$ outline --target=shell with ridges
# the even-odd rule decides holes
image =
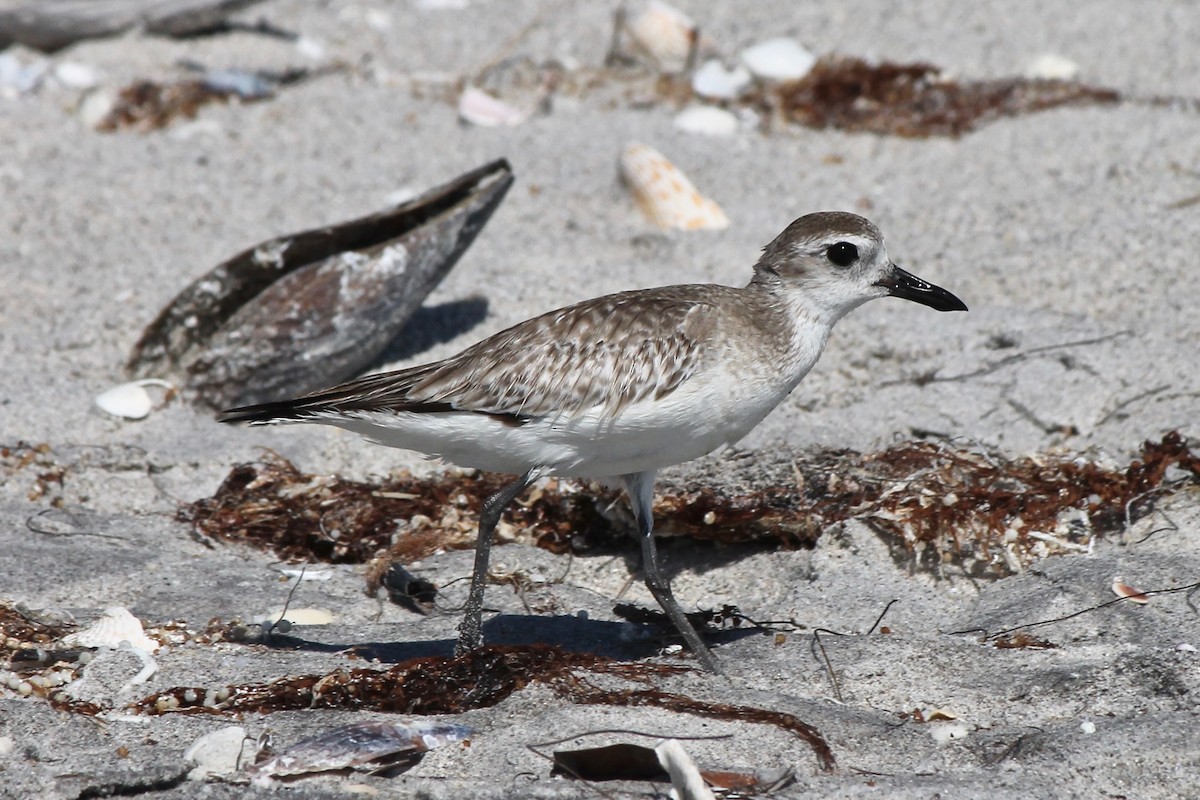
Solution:
[[[727,228],[730,222],[724,211],[713,201],[701,195],[687,177],[663,155],[649,146],[637,142],[627,145],[620,158],[619,165],[620,175],[640,208],[651,221],[663,228],[685,230],[714,230]]]

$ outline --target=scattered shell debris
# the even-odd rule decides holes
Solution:
[[[702,230],[719,230],[729,227],[729,221],[724,211],[713,201],[700,194],[688,178],[664,156],[650,146],[635,142],[626,146],[619,160],[619,174],[638,206],[649,220],[661,228],[689,231]]]
[[[340,727],[292,745],[245,767],[255,786],[271,786],[272,779],[345,769],[363,769],[374,772],[385,770],[391,775],[410,767],[426,752],[453,744],[468,743],[474,731],[467,726],[419,719],[368,721]]]
[[[1200,483],[1200,458],[1177,432],[1158,441],[1144,443],[1140,457],[1122,469],[1063,454],[1016,458],[927,442],[906,442],[869,455],[848,450],[813,451],[796,458],[797,481],[730,495],[717,487],[659,494],[654,508],[659,534],[727,544],[752,543],[785,548],[812,547],[826,529],[855,517],[884,536],[897,560],[940,573],[952,567],[980,577],[1002,577],[1047,556],[1075,553],[1098,537],[1120,532],[1149,513],[1160,499]],[[456,471],[421,480],[403,471],[375,483],[306,474],[283,459],[275,456],[235,467],[214,495],[181,508],[179,517],[210,538],[265,548],[285,560],[371,564],[368,589],[374,593],[393,564],[409,564],[442,550],[473,548],[481,502],[508,482],[506,476]],[[616,495],[611,492],[582,493],[568,480],[539,482],[505,515],[515,541],[531,543],[561,554],[630,547],[628,519],[609,510]],[[332,540],[324,532],[336,528],[340,536]],[[1168,468],[1179,477],[1167,482]]]
[[[154,401],[146,387],[151,386],[165,389],[162,404],[170,402],[177,394],[177,388],[168,381],[157,379],[143,379],[117,385],[95,397],[95,403],[102,411],[116,417],[131,420],[141,420],[148,416],[154,408]]]

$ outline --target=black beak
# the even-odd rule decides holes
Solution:
[[[891,274],[875,283],[877,285],[887,289],[889,295],[906,299],[925,305],[940,311],[968,310],[966,304],[956,296],[943,288],[929,283],[893,264]]]

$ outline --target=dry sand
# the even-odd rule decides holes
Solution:
[[[676,131],[668,107],[635,107],[614,90],[557,99],[551,111],[510,129],[464,127],[438,85],[475,73],[528,25],[509,52],[593,68],[603,60],[614,3],[468,2],[465,9],[422,9],[419,3],[277,0],[243,13],[315,39],[352,69],[285,90],[268,103],[205,107],[196,119],[153,133],[96,134],[73,111],[79,92],[50,88],[0,104],[0,444],[47,442],[68,471],[64,486],[31,501],[32,472],[0,476],[0,599],[71,610],[84,620],[118,604],[149,620],[257,617],[281,606],[287,591],[269,554],[199,545],[174,515],[179,503],[212,494],[230,467],[272,447],[308,471],[366,475],[423,462],[328,429],[232,429],[177,401],[140,422],[115,421],[94,408],[93,397],[122,379],[121,365],[141,329],[182,286],[223,258],[267,237],[372,212],[395,190],[432,186],[497,156],[511,159],[519,183],[395,349],[389,367],[436,359],[536,312],[614,290],[690,281],[744,282],[759,248],[799,214],[826,208],[865,211],[884,231],[897,262],[965,298],[971,313],[943,315],[897,301],[874,302],[841,322],[820,364],[786,403],[739,445],[764,472],[807,446],[875,448],[926,429],[1015,455],[1058,449],[1126,463],[1142,442],[1174,429],[1197,436],[1200,205],[1170,206],[1200,193],[1200,118],[1194,109],[1128,102],[1000,120],[958,140],[913,140],[795,128],[712,139]],[[798,738],[767,725],[713,721],[662,710],[571,705],[538,686],[456,719],[478,728],[471,747],[439,750],[403,777],[308,780],[285,790],[298,797],[341,796],[353,782],[399,797],[595,797],[593,788],[557,778],[525,745],[605,728],[730,737],[686,744],[702,765],[797,770],[786,797],[1185,797],[1200,794],[1200,655],[1200,619],[1182,593],[1108,608],[1039,630],[1057,650],[998,650],[946,631],[1002,627],[1064,614],[1109,600],[1114,575],[1144,589],[1189,584],[1200,577],[1200,507],[1194,490],[1163,505],[1175,528],[1156,515],[1087,554],[1049,558],[1021,575],[989,582],[927,575],[895,561],[876,533],[854,522],[807,552],[743,552],[665,544],[667,565],[685,607],[737,604],[749,615],[863,633],[890,599],[889,634],[824,638],[844,699],[838,703],[808,635],[728,639],[716,649],[729,675],[692,674],[657,681],[665,691],[792,712],[825,734],[839,763],[827,774]],[[965,78],[1016,75],[1043,52],[1077,61],[1082,78],[1134,97],[1200,96],[1200,14],[1189,2],[1104,0],[1080,9],[1038,2],[926,0],[894,6],[862,2],[681,3],[728,54],[770,35],[795,35],[814,51],[936,63]],[[66,798],[139,793],[173,797],[243,797],[245,787],[182,781],[184,747],[230,721],[210,716],[91,720],[0,689],[0,797]],[[261,681],[349,664],[338,648],[383,641],[391,659],[448,651],[457,617],[421,618],[363,595],[361,570],[334,568],[328,581],[304,581],[293,603],[333,610],[333,625],[301,629],[304,639],[334,646],[294,651],[239,645],[174,648],[158,655],[159,673],[122,700],[177,686]],[[634,560],[567,559],[515,545],[495,552],[502,565],[569,577],[540,595],[562,615],[530,620],[516,595],[494,586],[487,603],[503,612],[485,629],[493,639],[612,646],[611,603]],[[180,42],[136,35],[79,44],[53,57],[98,68],[108,88],[139,78],[173,79],[184,57],[214,67],[279,69],[311,63],[292,44],[245,32]],[[721,233],[663,234],[649,228],[614,179],[617,152],[635,138],[662,149],[726,210],[733,224]],[[370,714],[309,710],[243,718],[241,725],[285,744]],[[138,667],[114,654],[85,689],[107,701]],[[897,712],[941,707],[957,714],[959,738],[938,744],[933,732],[951,723],[903,724]],[[672,482],[719,481],[734,470],[726,454],[669,471]],[[469,552],[427,559],[428,576],[442,584],[469,572]],[[25,524],[56,496],[70,509],[42,517],[75,536],[35,535]],[[1030,355],[973,378],[918,386],[915,374],[966,375],[1016,352]],[[622,783],[618,796],[661,796],[662,785]],[[636,584],[627,598],[650,600]]]

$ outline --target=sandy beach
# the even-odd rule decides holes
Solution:
[[[685,737],[681,744],[702,768],[795,775],[774,797],[1179,798],[1200,794],[1200,616],[1188,587],[1200,580],[1200,495],[1195,474],[1169,467],[1152,513],[987,575],[923,561],[860,514],[831,525],[802,547],[765,539],[724,544],[665,535],[661,557],[685,610],[736,607],[751,620],[784,621],[761,630],[728,626],[712,640],[727,674],[653,672],[634,679],[598,667],[521,682],[498,702],[435,718],[473,728],[469,746],[445,745],[400,776],[327,774],[268,789],[247,785],[245,774],[190,781],[184,751],[200,736],[235,724],[282,747],[342,725],[414,714],[324,707],[233,714],[135,713],[130,704],[177,688],[239,686],[451,655],[471,551],[432,552],[411,569],[440,588],[438,611],[426,617],[364,591],[367,565],[308,562],[304,581],[272,552],[201,537],[178,511],[217,492],[233,467],[279,454],[304,474],[373,481],[401,469],[437,477],[445,466],[326,427],[246,428],[216,424],[213,412],[175,396],[135,422],[101,412],[94,398],[127,379],[123,365],[142,330],[180,290],[222,260],[267,238],[366,215],[500,157],[509,160],[517,181],[477,239],[371,371],[438,360],[533,314],[614,291],[679,283],[745,284],[761,248],[802,213],[840,209],[877,223],[897,264],[961,296],[971,311],[948,315],[890,298],[868,304],[839,323],[819,364],[781,406],[735,447],[663,472],[661,491],[751,493],[820,477],[814,452],[848,449],[870,454],[912,440],[1002,459],[1078,460],[1119,472],[1174,430],[1192,445],[1200,435],[1196,243],[1200,235],[1200,13],[1187,2],[1098,0],[1082,11],[1036,2],[749,2],[677,2],[726,61],[765,38],[792,36],[815,54],[936,65],[958,82],[1017,78],[1048,53],[1078,66],[1078,82],[1117,91],[1119,100],[994,119],[959,137],[916,138],[806,127],[747,108],[730,136],[690,134],[673,124],[682,104],[656,90],[657,71],[644,63],[604,67],[616,3],[270,0],[235,14],[233,29],[177,40],[136,31],[43,54],[17,45],[5,50],[26,66],[45,58],[48,76],[32,91],[0,90],[0,603],[68,613],[83,626],[117,605],[154,627],[203,632],[211,621],[255,623],[290,605],[322,613],[270,643],[197,638],[158,648],[151,676],[131,684],[145,663],[131,650],[100,651],[63,691],[106,710],[98,718],[32,692],[0,679],[0,798],[336,796],[352,792],[401,797],[662,797],[671,785],[631,780],[590,784],[558,775],[528,746],[564,739],[542,751]],[[616,616],[616,600],[656,607],[637,577],[637,544],[572,554],[550,552],[526,538],[493,551],[493,570],[514,580],[488,587],[487,640],[516,647],[544,644],[633,664],[692,664],[666,634]],[[96,131],[87,116],[89,99],[141,80],[180,81],[184,61],[210,69],[315,73],[258,101],[209,103],[157,130]],[[616,177],[619,153],[633,140],[658,148],[729,216],[726,230],[664,232],[647,221]],[[623,705],[596,701],[598,691],[634,691],[784,713],[819,731],[836,763],[826,768],[810,741],[776,723],[689,713],[667,702]],[[482,127],[458,119],[459,92],[482,76],[530,115],[516,126]],[[997,647],[991,633],[1092,610],[1026,631],[1048,646]],[[555,89],[528,89],[528,65],[554,65]],[[1150,595],[1148,603],[1111,603],[1115,578]],[[62,64],[85,66],[94,88],[54,78]],[[589,493],[589,487],[558,482],[545,490]],[[253,30],[260,19],[298,39]],[[619,528],[622,509],[596,512]]]

